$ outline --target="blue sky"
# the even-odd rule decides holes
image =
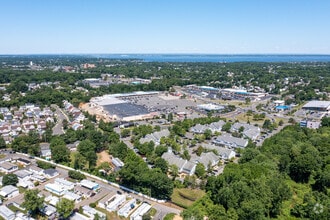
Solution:
[[[0,18],[1,22],[0,41],[0,54],[81,53],[201,53],[224,54],[275,53],[316,54],[330,54],[330,0],[325,0],[0,0]]]

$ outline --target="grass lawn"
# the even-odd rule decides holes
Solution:
[[[196,189],[189,189],[185,188],[179,189],[177,188],[173,190],[173,193],[171,197],[171,201],[175,204],[181,207],[186,208],[193,204],[195,201],[199,199],[205,195],[205,191]]]
[[[167,214],[164,218],[164,220],[173,220],[173,219],[175,215],[174,213],[171,213]]]
[[[122,217],[118,216],[115,212],[109,212],[104,209],[97,207],[95,209],[102,212],[106,214],[107,219],[112,220],[127,220],[127,218]]]

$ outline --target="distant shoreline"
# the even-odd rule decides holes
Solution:
[[[245,62],[301,62],[330,62],[330,54],[263,54],[187,54],[146,54],[133,54],[127,53],[125,54],[30,54],[4,55],[6,54],[0,55],[0,59],[5,57],[9,58],[22,57],[26,58],[29,57],[33,58],[48,57],[76,57],[96,58],[103,59],[126,60],[138,60],[144,62],[203,62],[222,63]]]

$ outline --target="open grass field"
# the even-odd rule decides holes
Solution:
[[[185,189],[187,188],[179,189],[177,188],[173,190],[173,193],[171,197],[172,202],[177,205],[181,207],[186,208],[193,204],[195,201],[199,199],[205,195],[205,193],[203,190],[191,189]]]

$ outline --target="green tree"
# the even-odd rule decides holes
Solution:
[[[222,128],[222,132],[223,131],[229,132],[231,128],[231,124],[232,123],[228,122],[224,124]]]
[[[81,155],[85,157],[88,162],[88,165],[89,169],[90,169],[96,165],[97,158],[96,151],[96,146],[92,141],[88,140],[84,140],[80,142],[78,146],[78,151]]]
[[[1,135],[0,137],[0,149],[6,148],[6,143],[3,137]]]
[[[251,103],[251,99],[248,97],[246,98],[245,99],[245,104],[247,105]]]
[[[122,129],[121,132],[121,137],[124,138],[130,136],[131,130],[129,129]]]
[[[205,175],[206,174],[205,167],[202,163],[198,163],[196,166],[195,173],[198,178],[203,178]]]
[[[78,171],[71,170],[68,172],[68,176],[73,179],[78,180],[79,180],[79,181],[84,179],[86,178],[85,175]]]
[[[18,179],[17,175],[13,174],[7,174],[3,176],[2,183],[3,186],[10,185],[16,186],[17,182],[18,184]]]
[[[61,198],[61,199],[56,205],[57,212],[59,213],[61,219],[68,219],[72,212],[73,212],[74,206],[74,201],[69,200],[65,198]]]
[[[271,129],[272,124],[270,120],[268,119],[266,119],[263,124],[262,128],[267,129]]]
[[[33,215],[39,213],[41,209],[42,211],[44,201],[44,197],[42,197],[38,196],[39,192],[38,188],[33,190],[29,190],[25,191],[24,196],[24,201],[22,205],[22,207],[23,207]]]
[[[68,148],[67,148],[65,144],[61,144],[63,145],[58,145],[54,146],[51,148],[52,158],[56,163],[66,163],[70,161],[70,152]]]
[[[206,129],[204,133],[205,138],[206,140],[210,140],[212,137],[212,131],[210,129]]]
[[[157,157],[154,163],[154,167],[157,168],[158,168],[164,173],[166,173],[168,169],[168,166],[167,161],[162,158],[158,157],[158,159]]]
[[[321,125],[324,127],[330,127],[330,117],[323,117],[321,121]]]

